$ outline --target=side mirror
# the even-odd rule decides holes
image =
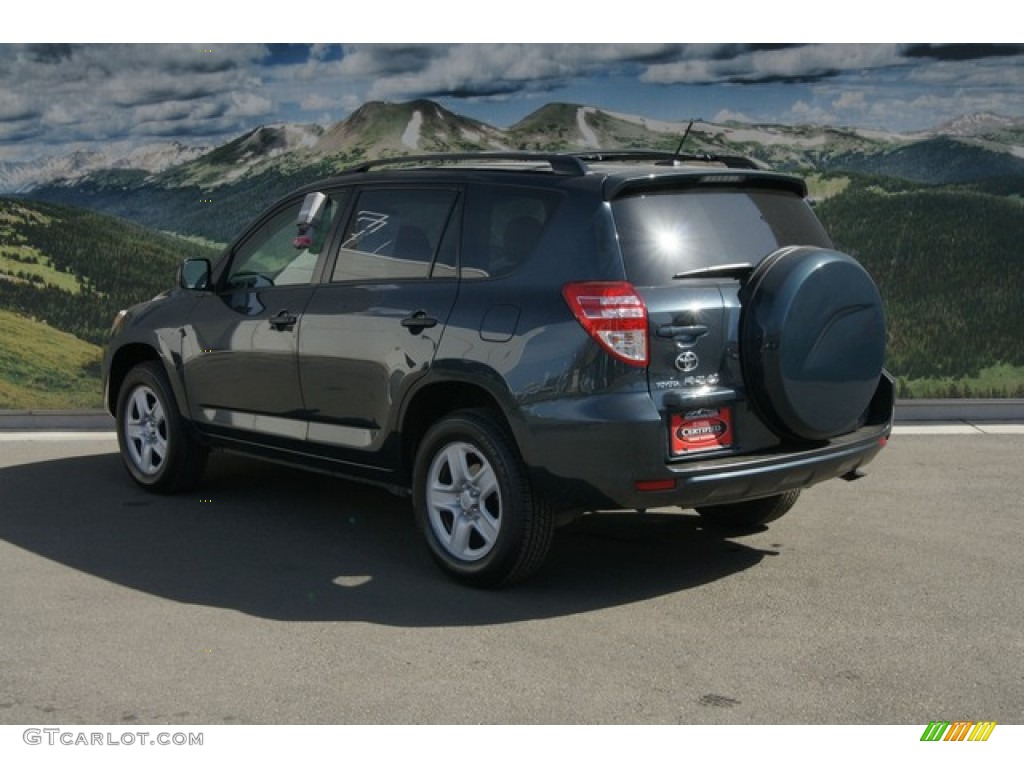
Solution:
[[[296,250],[311,249],[314,243],[315,229],[324,210],[328,199],[327,195],[321,192],[314,192],[306,195],[296,221],[297,235],[292,243]]]
[[[210,286],[211,266],[210,261],[206,259],[188,259],[181,264],[178,271],[178,283],[181,288],[188,290],[205,290]]]
[[[296,225],[300,230],[318,223],[317,220],[322,212],[327,201],[327,195],[321,192],[314,192],[306,195],[303,201],[302,207],[297,218]]]

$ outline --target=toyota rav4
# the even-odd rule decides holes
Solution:
[[[185,261],[174,289],[118,314],[104,360],[105,402],[116,418],[122,462],[135,482],[155,492],[176,492],[197,484],[210,449],[228,449],[377,484],[411,497],[415,519],[434,558],[452,577],[489,587],[522,580],[542,565],[557,525],[589,510],[693,507],[710,525],[760,526],[790,510],[802,488],[837,477],[853,478],[883,447],[891,431],[894,386],[884,369],[885,327],[879,291],[859,262],[836,250],[809,206],[802,179],[761,169],[745,158],[648,152],[549,154],[507,152],[374,160],[289,195],[257,218],[215,261]]]

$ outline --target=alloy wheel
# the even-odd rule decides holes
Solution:
[[[128,400],[123,427],[126,447],[131,461],[138,470],[145,475],[150,476],[157,474],[162,468],[167,457],[168,447],[168,427],[163,405],[154,390],[144,385],[139,385],[133,391]]]
[[[487,556],[498,540],[502,523],[502,500],[498,480],[494,469],[478,448],[466,442],[452,442],[439,451],[430,465],[426,493],[426,503],[430,524],[439,542],[451,556],[465,562],[474,562]]]

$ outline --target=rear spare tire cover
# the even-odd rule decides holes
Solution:
[[[885,326],[881,298],[873,279],[855,259],[841,252],[813,247],[787,247],[775,252],[761,262],[741,292],[742,309],[740,335],[741,360],[749,398],[767,425],[782,437],[818,441],[855,430],[877,387],[885,353]]]

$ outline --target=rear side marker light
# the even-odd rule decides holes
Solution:
[[[673,491],[676,487],[676,483],[675,479],[667,479],[663,480],[656,480],[636,481],[634,486],[637,491],[644,492]]]
[[[648,318],[646,306],[642,298],[629,282],[583,282],[566,284],[563,288],[562,293],[573,314],[590,336],[615,358],[632,366],[646,367],[649,361],[648,328]]]

